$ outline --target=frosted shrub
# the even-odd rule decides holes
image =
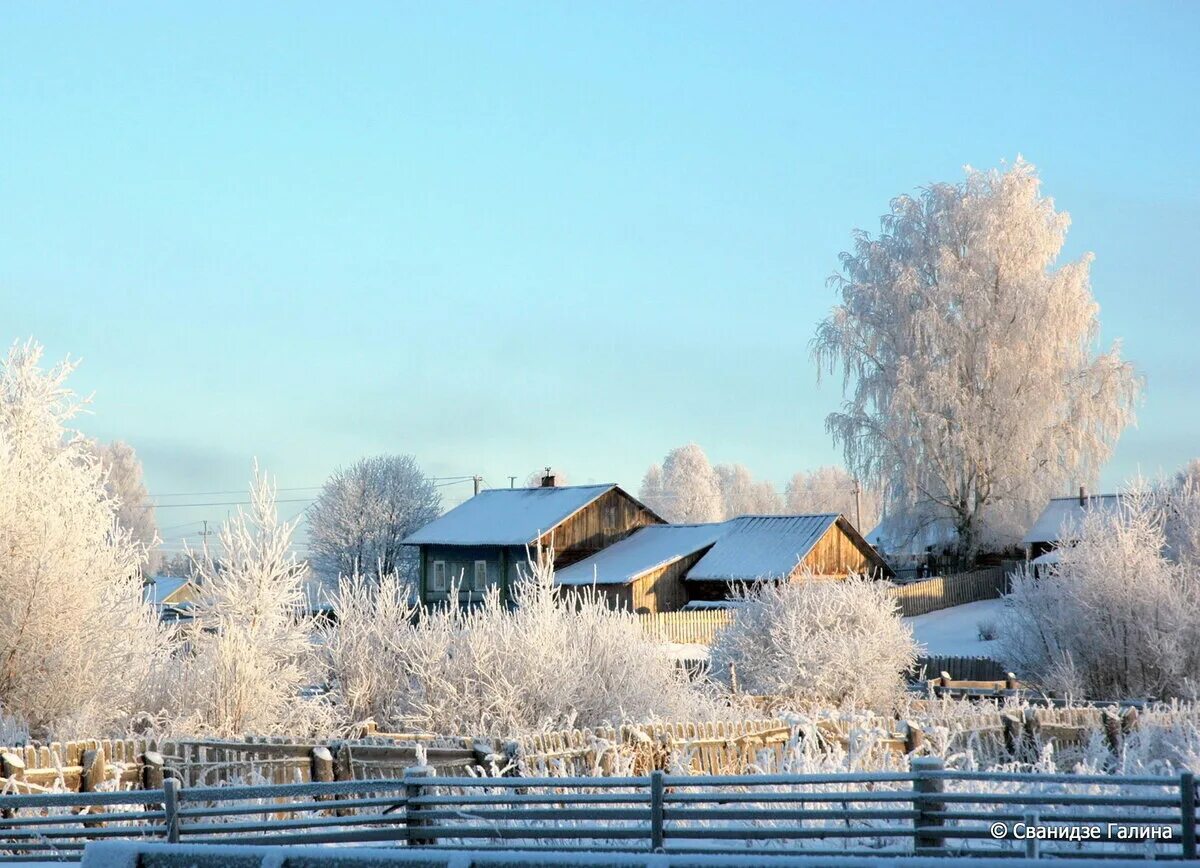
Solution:
[[[386,576],[376,589],[360,579],[344,580],[334,601],[340,619],[326,633],[332,684],[348,723],[372,717],[381,728],[425,730],[451,734],[511,736],[525,732],[665,717],[711,716],[712,710],[688,683],[684,674],[642,630],[634,616],[611,610],[592,596],[560,598],[549,556],[538,556],[514,587],[515,609],[506,608],[494,590],[473,609],[452,605],[417,614],[402,581]]]
[[[719,633],[710,655],[715,676],[727,679],[732,665],[741,688],[751,693],[784,697],[807,704],[827,703],[887,707],[895,702],[903,690],[903,675],[915,662],[916,646],[909,628],[900,619],[895,601],[887,595],[885,585],[856,575],[842,581],[808,579],[797,583],[762,583],[746,592],[732,624]]]
[[[239,511],[219,532],[221,556],[218,564],[206,553],[192,556],[200,593],[194,610],[195,626],[190,635],[190,652],[179,660],[179,678],[173,692],[175,717],[172,730],[230,736],[246,734],[302,734],[323,729],[329,724],[322,701],[303,697],[303,690],[317,683],[319,659],[303,616],[306,566],[296,561],[291,551],[292,524],[280,524],[276,515],[274,490],[264,476],[255,474],[249,514]]]
[[[1076,544],[1060,548],[1060,560],[1043,579],[1034,578],[1027,570],[1016,573],[1005,610],[1003,637],[1007,659],[1030,680],[1040,681],[1047,688],[1098,699],[1196,697],[1200,684],[1200,567],[1190,555],[1169,557],[1167,526],[1172,523],[1176,552],[1187,553],[1194,530],[1171,493],[1136,491],[1126,495],[1117,511],[1088,510],[1075,530]]]
[[[32,342],[14,346],[0,366],[0,700],[5,714],[25,722],[34,738],[53,734],[100,733],[123,728],[134,713],[157,705],[154,686],[171,637],[142,598],[140,571],[146,559],[146,548],[116,523],[121,501],[106,489],[104,472],[90,444],[66,425],[83,407],[64,383],[75,366],[65,362],[46,372],[38,367],[42,349]]]
[[[990,619],[984,619],[977,622],[977,629],[979,637],[981,641],[993,641],[997,639],[999,635],[999,628],[996,620]]]

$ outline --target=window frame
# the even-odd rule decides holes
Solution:
[[[488,585],[488,581],[487,559],[475,559],[474,564],[471,589],[474,591],[485,591]],[[483,566],[483,581],[480,583],[480,567]]]
[[[448,581],[448,569],[446,560],[435,560],[431,562],[430,573],[430,591],[445,593],[449,588]],[[440,582],[439,579],[439,567],[440,569]]]

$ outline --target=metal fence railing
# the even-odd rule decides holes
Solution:
[[[1196,858],[1196,785],[1191,773],[1176,778],[946,771],[938,758],[914,758],[911,771],[806,775],[676,776],[657,771],[638,777],[436,777],[428,767],[410,768],[402,779],[262,786],[181,789],[171,779],[158,791],[0,796],[0,861],[77,859],[88,841],[125,838],[199,844],[287,845],[322,844],[573,851],[694,853],[771,852],[855,856],[951,855],[1187,859]]]

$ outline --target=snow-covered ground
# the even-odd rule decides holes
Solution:
[[[978,625],[980,621],[990,621],[998,623],[1003,609],[1003,601],[998,599],[975,602],[945,609],[919,616],[904,619],[912,629],[916,640],[925,647],[927,653],[937,655],[972,656],[995,656],[998,652],[998,641],[983,641],[979,638]]]

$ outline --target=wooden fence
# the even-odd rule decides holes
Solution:
[[[966,681],[1005,681],[1009,672],[1001,663],[990,657],[972,657],[937,655],[924,655],[917,658],[914,668],[915,680],[924,681],[949,673],[952,679]]]
[[[951,607],[1003,596],[1008,590],[1008,568],[1003,565],[946,576],[938,577],[891,588],[888,593],[898,602],[903,617],[912,617]]]
[[[718,631],[728,625],[732,620],[733,614],[732,610],[714,609],[712,610],[683,611],[649,614],[640,616],[640,622],[646,633],[659,641],[681,644],[698,644],[711,645]]]
[[[11,796],[0,834],[0,848],[8,859],[59,860],[77,858],[89,840],[124,837],[186,844],[339,845],[386,842],[422,848],[501,848],[515,850],[745,854],[751,841],[756,849],[810,856],[992,856],[1196,859],[1197,796],[1194,775],[1125,777],[1119,776],[947,771],[936,757],[915,758],[907,771],[813,775],[678,776],[656,771],[646,775],[617,777],[438,777],[428,768],[411,768],[399,779],[269,786],[181,789],[172,778],[153,791]],[[1030,834],[1048,828],[1053,835]]]
[[[371,726],[362,738],[318,742],[287,738],[199,739],[157,741],[152,739],[78,741],[0,748],[0,793],[90,792],[105,788],[157,788],[169,776],[188,788],[233,782],[255,782],[265,784],[287,784],[311,781],[396,777],[413,764],[427,764],[444,774],[461,774],[478,766],[489,768],[499,748],[493,742],[418,734],[378,733]]]

